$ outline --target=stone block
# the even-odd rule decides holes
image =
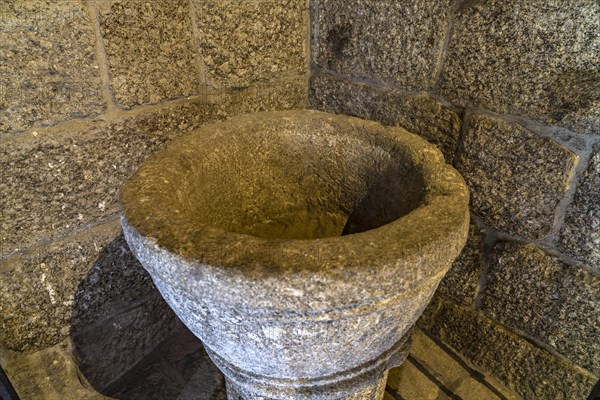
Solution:
[[[526,115],[546,123],[559,125],[580,132],[597,133],[600,129],[600,69],[600,4],[594,1],[582,0],[571,1],[567,4],[562,0],[464,1],[456,17],[440,84],[442,95],[457,104],[483,107],[501,113],[510,113]]]
[[[0,263],[0,347],[16,350],[39,349],[53,345],[67,338],[71,332],[84,329],[91,324],[102,321],[133,308],[157,293],[150,278],[130,252],[120,232],[118,221],[113,221],[27,254],[11,258]]]
[[[106,52],[112,89],[115,99],[127,108],[146,103],[155,103],[165,99],[187,96],[199,93],[201,82],[198,57],[196,53],[188,0],[154,0],[150,2],[143,2],[132,0],[113,0],[99,2],[101,31]]]
[[[481,298],[481,309],[499,323],[523,332],[548,344],[575,363],[589,370],[600,376],[600,340],[600,278],[575,266],[568,265],[546,254],[532,243],[527,245],[511,242],[499,242],[492,250],[487,275],[487,284]]]
[[[451,1],[447,0],[434,2],[422,0],[402,1],[385,0],[375,1],[364,0],[354,1],[338,1],[316,0],[311,2],[311,61],[319,67],[331,70],[350,77],[365,79],[410,90],[430,90],[435,84],[437,66],[441,55],[445,35],[449,24],[451,9]]]
[[[586,399],[599,378],[554,356],[545,350],[535,346],[530,342],[498,325],[480,313],[466,309],[454,303],[436,297],[418,323],[428,334],[440,339],[471,362],[500,381],[526,399],[554,399],[559,400]]]
[[[538,239],[548,234],[553,225],[556,209],[567,189],[569,175],[576,159],[575,154],[550,139],[542,138],[515,123],[511,123],[492,116],[476,114],[467,118],[461,149],[455,165],[467,182],[471,190],[471,203],[473,212],[481,217],[486,224],[508,233],[530,239]]]
[[[83,279],[81,279],[74,294],[70,322],[71,332],[84,330],[89,326],[113,317],[118,314],[128,311],[147,301],[149,297],[154,296],[157,292],[151,278],[139,263],[130,250],[121,232],[117,229],[118,235],[110,242],[104,246],[100,246],[101,251],[96,257],[92,257],[95,261]],[[66,274],[66,279],[72,278]],[[96,237],[97,233],[92,232]]]
[[[100,85],[99,69],[96,57],[96,41],[91,21],[83,8],[82,3],[73,1],[62,2],[50,1],[21,1],[7,0],[0,4],[0,115],[0,133],[23,131],[36,124],[48,125],[74,118],[102,113],[104,106]]]
[[[147,357],[117,381],[113,382],[105,392],[113,398],[126,399],[173,399],[226,400],[224,377],[210,359],[199,340],[183,326],[174,334],[165,340]]]
[[[454,111],[441,105],[438,101],[425,94],[417,95],[410,95],[391,89],[381,88],[338,78],[326,73],[321,73],[311,76],[309,84],[309,107],[328,112],[350,115],[377,121],[385,125],[398,125],[413,133],[417,134],[439,147],[448,162],[452,162],[455,155],[461,124],[459,115]]]
[[[126,312],[116,315],[111,318],[86,327],[80,327],[72,333],[73,349],[73,355],[77,362],[80,372],[92,386],[102,392],[113,382],[130,370],[147,355],[151,353],[162,341],[170,336],[180,323],[175,315],[157,292],[150,299]]]
[[[479,279],[483,269],[482,250],[485,237],[484,233],[475,222],[471,222],[467,242],[460,255],[454,262],[452,266],[440,284],[437,293],[466,306],[471,305],[477,293],[479,285]]]
[[[118,193],[121,186],[147,156],[175,137],[209,122],[225,118],[233,114],[279,109],[302,109],[306,103],[306,84],[303,77],[262,85],[257,85],[246,89],[207,93],[186,102],[178,102],[164,107],[132,112],[123,112],[115,119],[72,123],[30,134],[0,139],[0,193],[0,255],[6,256],[17,251],[29,248],[40,242],[56,240],[73,231],[108,218],[118,212]]]
[[[565,222],[560,234],[558,245],[560,250],[592,268],[600,271],[600,143],[596,143],[586,169],[577,185],[573,201],[567,208]]]
[[[110,217],[118,211],[118,193],[121,185],[135,170],[142,160],[170,139],[205,122],[225,117],[226,113],[210,102],[198,102],[125,117],[115,121],[98,120],[54,128],[42,134],[35,133],[24,137],[7,138],[0,142],[0,168],[3,172],[3,177],[0,181],[0,207],[2,211],[0,222],[0,253],[7,255],[30,247],[38,243],[58,239],[75,230]]]
[[[17,350],[39,349],[53,345],[68,337],[72,306],[79,283],[89,271],[101,249],[109,243],[118,233],[117,221],[91,231],[91,238],[79,235],[64,242],[56,243],[48,247],[43,247],[27,255],[13,257],[0,263],[0,310],[1,314],[0,347]]]
[[[200,51],[207,75],[208,85],[216,87],[246,87],[253,83],[269,81],[282,76],[304,75],[307,69],[308,61],[307,49],[308,23],[306,19],[306,0],[255,0],[242,2],[234,0],[193,0],[195,11]]]

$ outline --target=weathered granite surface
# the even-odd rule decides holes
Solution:
[[[467,242],[460,255],[454,262],[451,268],[440,283],[437,293],[466,306],[470,306],[473,302],[478,290],[480,276],[483,269],[483,243],[485,239],[484,231],[474,222],[471,222]]]
[[[574,265],[567,265],[548,255],[533,244],[525,245],[512,242],[499,242],[493,249],[487,274],[487,284],[481,298],[481,306],[483,311],[497,321],[509,327],[515,328],[552,346],[560,353],[579,365],[600,376],[600,340],[600,278]]]
[[[34,252],[4,260],[0,266],[0,347],[16,350],[33,350],[51,346],[65,339],[75,332],[79,332],[138,306],[157,292],[150,278],[132,255],[119,231],[118,222],[113,221],[48,246],[39,248]],[[171,312],[167,307],[162,312]]]
[[[111,86],[115,99],[126,107],[155,102],[165,99],[186,96],[199,93],[201,81],[198,58],[196,53],[189,7],[189,2],[184,0],[154,0],[150,2],[143,2],[132,0],[112,0],[97,2],[100,8],[100,25],[110,73]]]
[[[402,400],[422,400],[426,399],[447,400],[453,399],[472,400],[521,400],[521,397],[510,391],[488,376],[478,370],[474,370],[448,348],[443,348],[419,329],[416,328],[408,360],[399,367],[391,370],[388,376],[388,392],[399,395]]]
[[[479,106],[501,113],[513,113],[529,116],[550,124],[555,124],[581,132],[600,132],[600,5],[597,1],[581,0],[570,1],[567,5],[563,0],[530,0],[508,1],[494,0],[490,1],[464,1],[455,20],[441,82],[441,93],[450,100],[464,106]]]
[[[306,108],[307,100],[307,91],[306,78],[303,76],[296,76],[261,84],[256,84],[244,89],[234,89],[222,93],[214,102],[220,102],[229,115],[264,111],[302,109]]]
[[[72,359],[68,342],[64,342],[55,346],[30,354],[8,351],[0,349],[0,363],[7,374],[18,395],[23,399],[100,400],[110,400],[110,398],[102,395],[91,388],[84,378],[79,375],[76,363]]]
[[[304,75],[307,69],[308,61],[307,37],[308,23],[305,19],[306,0],[257,0],[240,2],[235,0],[193,0],[195,11],[200,52],[206,71],[208,85],[219,87],[245,87],[255,82],[266,82],[282,76]]]
[[[392,89],[375,87],[365,84],[357,83],[325,73],[312,74],[309,83],[309,107],[323,111],[356,116],[361,118],[374,120],[386,125],[398,125],[424,138],[437,146],[442,152],[447,162],[452,163],[455,156],[461,124],[460,116],[454,111],[441,105],[438,101],[425,94],[417,95],[409,95]]]
[[[587,265],[600,271],[600,154],[600,142],[595,145],[586,169],[577,186],[573,201],[566,211],[565,223],[562,229],[557,243],[560,250]]]
[[[174,334],[161,342],[152,353],[147,356],[126,374],[113,383],[102,392],[113,398],[132,400],[162,399],[201,400],[223,400],[227,398],[225,391],[225,384],[223,376],[209,358],[200,341],[187,329],[179,327]]]
[[[0,347],[16,350],[39,349],[54,345],[69,336],[71,313],[79,283],[91,269],[102,248],[112,241],[117,234],[119,228],[115,221],[91,230],[88,234],[80,234],[49,246],[40,248],[30,254],[13,257],[0,263],[0,317],[1,321],[0,338]]]
[[[84,326],[75,327],[71,334],[73,345],[73,356],[76,361],[81,373],[92,386],[101,392],[133,367],[156,348],[164,339],[170,336],[180,323],[177,318],[155,289],[153,295],[141,304],[133,306],[131,310],[115,315],[108,319]]]
[[[112,241],[105,245],[94,242],[94,250],[102,249],[95,257],[88,257],[93,263],[84,278],[80,280],[73,296],[70,323],[71,336],[87,329],[91,326],[131,310],[146,302],[157,293],[151,278],[141,266],[130,250],[120,230],[115,233],[111,222],[108,231],[108,238],[115,237]],[[100,232],[93,230],[89,233],[97,240]],[[71,279],[68,275],[62,279]],[[78,242],[77,247],[82,246]],[[167,312],[168,308],[162,311]]]
[[[311,2],[311,60],[317,66],[335,71],[350,77],[362,78],[411,90],[426,90],[434,87],[436,70],[443,46],[445,32],[449,24],[451,1],[447,0],[434,2],[423,0],[404,1],[382,0],[337,1],[317,0]]]
[[[535,346],[523,338],[505,329],[479,313],[462,307],[436,296],[418,323],[421,328],[450,346],[473,363],[501,381],[526,399],[554,399],[559,400],[586,399],[598,379],[598,377],[559,359],[546,351]]]
[[[22,1],[6,0],[0,6],[0,133],[20,131],[27,129],[36,123],[46,125],[74,118],[101,113],[104,108],[101,92],[93,28],[81,2],[31,1],[26,2]]]
[[[177,140],[145,162],[132,179],[124,186],[122,194],[124,233],[132,249],[152,276],[163,296],[188,327],[202,339],[209,355],[241,393],[270,397],[302,398],[321,387],[323,399],[337,398],[365,390],[385,377],[384,372],[403,358],[408,333],[466,240],[468,225],[468,191],[458,173],[443,161],[443,155],[426,141],[399,128],[386,128],[374,122],[312,111],[293,111],[244,115],[200,129]]]
[[[568,178],[576,156],[571,152],[552,140],[540,137],[517,124],[507,122],[493,116],[474,114],[467,119],[460,151],[455,165],[467,182],[471,190],[471,203],[473,212],[480,216],[486,224],[508,233],[531,239],[541,238],[548,234],[553,225],[556,208],[566,191]]]
[[[118,211],[117,196],[120,187],[146,157],[172,138],[208,122],[222,119],[231,114],[277,109],[302,108],[306,98],[305,80],[298,78],[263,86],[257,86],[242,90],[207,94],[191,101],[178,103],[164,107],[121,114],[119,119],[78,122],[50,129],[43,132],[14,138],[0,139],[0,170],[2,174],[0,181],[0,210],[0,254],[5,255],[28,248],[38,243],[58,239],[72,231],[112,216]]]
[[[0,249],[5,255],[29,247],[40,241],[54,240],[78,228],[101,220],[115,214],[118,210],[117,197],[120,186],[133,172],[143,159],[173,137],[204,122],[220,118],[217,107],[210,104],[191,104],[128,117],[115,121],[98,120],[57,128],[42,135],[3,140],[0,145],[0,167],[3,171],[3,178],[0,182],[2,214],[0,234],[2,238]]]

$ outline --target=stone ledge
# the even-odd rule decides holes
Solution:
[[[77,326],[70,335],[73,343],[73,355],[76,360],[82,376],[97,390],[104,392],[107,387],[133,368],[137,364],[148,354],[154,351],[159,344],[173,333],[180,323],[178,319],[156,290],[144,303],[128,311],[118,314],[109,319],[91,326]]]
[[[420,330],[416,328],[409,358],[400,367],[390,370],[387,383],[387,392],[391,399],[395,394],[406,400],[441,399],[459,398],[465,400],[508,400],[518,400],[522,398],[498,384],[495,380],[468,366],[454,354],[447,349],[439,345]]]
[[[102,395],[91,388],[88,383],[79,376],[76,364],[72,358],[69,350],[70,344],[67,340],[57,345],[36,353],[26,354],[4,350],[0,350],[0,362],[5,369],[10,380],[21,399],[100,400],[110,400],[110,398]]]
[[[212,362],[206,353],[201,342],[188,330],[181,325],[173,335],[162,341],[151,354],[146,357],[119,379],[111,384],[104,392],[112,397],[122,399],[185,399],[210,400],[226,400],[225,384],[223,375]]]

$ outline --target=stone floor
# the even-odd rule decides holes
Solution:
[[[89,387],[84,378],[80,375],[65,346],[59,346],[26,357],[0,353],[0,362],[22,400],[36,399],[59,400],[78,399],[95,400],[112,398],[130,400],[164,399],[191,400],[226,400],[222,374],[211,363],[198,340],[183,328],[166,340],[152,353],[143,359],[138,365],[116,381],[101,390],[102,395]],[[458,399],[469,400],[520,399],[516,395],[469,366],[447,348],[437,343],[421,331],[416,330],[410,356],[402,366],[390,372],[384,400],[430,400]]]

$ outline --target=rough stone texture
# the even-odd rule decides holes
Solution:
[[[132,255],[119,231],[118,223],[114,221],[98,227],[22,256],[17,256],[2,262],[0,266],[0,347],[18,350],[40,349],[57,343],[68,337],[70,333],[84,329],[92,323],[98,323],[137,306],[157,293],[149,277]]]
[[[600,271],[600,142],[595,145],[587,167],[577,186],[573,201],[566,212],[565,223],[560,233],[558,244],[560,250],[587,265]]]
[[[7,374],[18,395],[22,399],[101,400],[110,400],[110,398],[103,396],[92,389],[78,373],[77,365],[72,358],[68,346],[68,341],[32,354],[24,354],[10,351],[0,350],[0,363]]]
[[[81,373],[94,388],[101,391],[128,371],[154,349],[177,328],[179,321],[158,293],[154,290],[154,295],[141,305],[134,307],[129,311],[115,315],[106,320],[84,326],[77,327],[72,331],[73,353]]]
[[[306,74],[308,53],[306,42],[308,23],[305,19],[306,0],[254,0],[250,1],[224,0],[211,1],[193,0],[199,36],[199,44],[203,62],[206,68],[208,84],[217,87],[244,87],[256,82],[264,82],[280,76],[301,75]]]
[[[114,221],[91,231],[89,236],[83,234],[38,250],[27,255],[14,257],[2,262],[0,269],[0,318],[2,318],[0,347],[19,350],[39,349],[53,345],[68,337],[72,308],[79,283],[90,270],[102,248],[108,244],[118,234],[118,226]]]
[[[506,330],[480,314],[436,297],[419,322],[422,329],[452,347],[463,356],[508,386],[526,399],[554,399],[559,400],[586,399],[598,378],[555,357],[546,351],[534,346],[528,341]]]
[[[435,2],[423,0],[404,1],[382,0],[336,1],[316,0],[311,2],[311,58],[313,63],[322,68],[330,69],[347,76],[367,79],[412,90],[426,90],[434,87],[436,70],[443,44],[445,31],[449,23],[451,4],[449,0]]]
[[[181,326],[173,334],[165,339],[149,354],[141,360],[129,371],[96,394],[84,375],[77,374],[66,343],[32,354],[25,355],[20,353],[0,350],[0,364],[5,368],[23,399],[106,399],[102,395],[112,398],[132,400],[162,399],[201,400],[226,400],[224,377],[206,354],[200,341],[188,330]],[[464,365],[456,361],[456,355],[449,353],[423,334],[420,330],[416,330],[415,339],[411,348],[411,359],[419,364],[419,368],[408,359],[400,367],[391,369],[387,381],[385,400],[394,400],[399,394],[403,400],[446,400],[445,390],[454,393],[464,400],[498,400],[494,393],[502,393],[503,399],[516,400],[520,398],[476,371],[465,369]],[[492,388],[493,393],[485,388]]]
[[[56,239],[75,229],[114,215],[118,211],[117,196],[120,187],[145,157],[180,132],[198,126],[206,120],[215,120],[219,115],[213,106],[196,104],[145,115],[136,116],[113,122],[100,120],[57,129],[44,135],[25,140],[17,139],[4,141],[0,147],[0,167],[3,171],[3,178],[0,183],[1,192],[7,194],[0,199],[2,207],[1,233],[2,237],[1,250],[6,254],[31,246],[40,241]]]
[[[479,279],[483,269],[482,251],[483,243],[485,236],[483,230],[476,223],[471,222],[467,243],[459,256],[440,284],[437,293],[442,295],[466,306],[471,305],[477,293],[479,285]]]
[[[94,388],[77,366],[71,355],[70,342],[64,342],[59,345],[31,354],[0,350],[0,363],[22,399],[91,400],[115,399],[142,400],[152,399],[161,400],[173,399],[190,400],[226,400],[225,387],[223,376],[209,358],[203,348],[201,342],[186,329],[180,325],[174,334],[166,338],[150,353],[124,374],[105,388]],[[114,349],[107,349],[114,356]],[[107,342],[101,337],[101,342]]]
[[[388,382],[388,386],[397,389],[402,398],[407,400],[438,399],[434,394],[439,394],[444,399],[444,390],[464,400],[500,400],[499,394],[505,399],[514,399],[519,398],[494,382],[490,383],[489,379],[479,372],[467,368],[457,356],[446,351],[420,330],[416,328],[409,358],[397,371],[390,371]],[[429,388],[430,396],[424,389],[421,393],[422,388]],[[429,385],[423,380],[430,380]],[[413,376],[419,380],[411,380]],[[404,372],[405,365],[408,371]]]
[[[381,380],[396,352],[403,355],[408,333],[466,240],[468,225],[468,193],[463,181],[432,144],[399,128],[385,128],[378,123],[313,111],[292,111],[245,115],[205,127],[175,141],[143,164],[122,191],[123,216],[121,220],[128,242],[171,307],[205,344],[208,354],[238,390],[271,398],[305,398],[316,387],[324,390],[320,398],[331,399],[349,395]]]
[[[226,400],[225,385],[223,376],[209,358],[200,341],[187,329],[181,327],[173,335],[166,339],[149,355],[125,375],[113,383],[103,392],[113,398],[132,400],[161,399],[202,400]]]
[[[231,91],[223,92],[218,98],[213,101],[219,104],[226,110],[228,115],[274,110],[281,110],[302,109],[306,108],[307,98],[306,78],[303,76],[284,79],[270,83],[258,84],[242,89],[235,89]]]
[[[93,325],[139,306],[157,293],[150,277],[137,261],[131,252],[120,230],[115,239],[105,245],[94,242],[94,250],[102,249],[98,255],[90,258],[96,260],[85,277],[81,279],[73,296],[70,325],[72,335]],[[90,232],[97,241],[100,235],[99,231],[94,230]],[[111,225],[109,238],[115,236]],[[63,276],[63,281],[72,278],[68,276]],[[73,246],[73,242],[69,242],[69,246]],[[78,248],[82,244],[77,244]],[[163,309],[164,313],[168,309]]]
[[[111,85],[116,101],[127,107],[148,103],[155,103],[164,99],[186,96],[198,93],[200,88],[200,76],[199,65],[196,53],[189,7],[189,2],[184,0],[154,0],[150,2],[142,2],[133,0],[99,1],[101,30],[108,61],[111,79]]]
[[[480,216],[486,224],[503,231],[530,239],[543,238],[552,227],[557,206],[566,191],[568,178],[575,161],[575,155],[551,140],[539,137],[517,124],[507,122],[491,116],[476,114],[467,119],[461,151],[456,162],[457,168],[468,183],[471,190],[471,203],[474,213]]]
[[[441,94],[460,105],[480,106],[497,112],[527,115],[551,124],[556,124],[582,132],[600,132],[600,5],[597,1],[581,0],[570,1],[567,6],[563,0],[493,1],[468,1],[461,7],[455,21],[442,77]]]
[[[554,347],[559,353],[600,376],[600,340],[600,278],[575,266],[567,265],[548,255],[533,244],[526,245],[510,242],[500,242],[493,249],[487,274],[487,284],[481,299],[482,310],[503,325],[517,329]]]
[[[260,86],[238,91],[209,94],[195,100],[166,107],[122,114],[119,119],[74,123],[48,130],[42,135],[32,134],[17,138],[0,139],[0,193],[0,253],[7,255],[45,241],[55,240],[74,230],[102,220],[115,214],[118,210],[117,194],[121,186],[143,159],[174,137],[208,122],[224,118],[230,114],[277,109],[302,108],[306,97],[304,80],[298,79],[285,81],[272,86]]]
[[[377,121],[385,125],[398,125],[413,133],[417,134],[436,145],[443,153],[447,162],[452,163],[456,152],[461,123],[459,115],[451,109],[442,106],[439,102],[427,95],[410,95],[390,89],[376,87],[338,78],[326,73],[318,73],[311,76],[309,84],[309,107],[323,111],[344,114]]]
[[[319,399],[336,400],[340,399],[349,400],[379,400],[383,398],[387,379],[387,370],[378,375],[380,375],[378,380],[372,380],[368,384],[364,384],[358,389],[348,382],[336,382],[325,387],[319,387],[312,382],[307,380],[301,380],[303,386],[290,387],[283,393],[280,387],[278,388],[281,394],[276,397],[272,397],[261,387],[259,391],[254,388],[247,389],[248,386],[235,385],[232,381],[226,378],[226,390],[228,399],[234,399],[263,400],[276,398],[289,399]],[[344,390],[340,390],[339,386],[343,386]]]
[[[26,130],[35,123],[47,125],[77,117],[101,113],[104,107],[100,87],[99,71],[95,53],[95,38],[91,23],[80,2],[32,1],[22,1],[4,0],[0,7],[0,133]]]

